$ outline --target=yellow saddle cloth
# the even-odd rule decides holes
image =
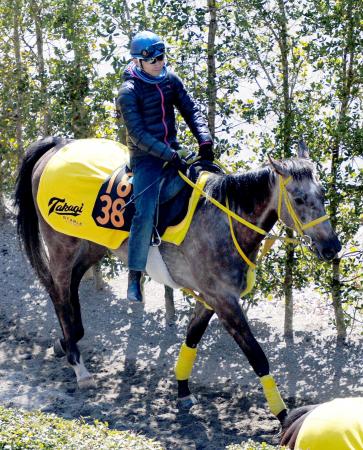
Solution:
[[[363,449],[363,397],[349,398],[339,398],[322,404],[310,412],[304,421],[298,434],[295,446],[295,450],[356,450]]]
[[[128,236],[134,211],[133,203],[123,208],[130,199],[132,194],[132,184],[128,183],[132,173],[126,171],[126,166],[129,161],[129,155],[127,147],[114,141],[103,139],[79,139],[71,142],[60,149],[48,162],[41,177],[37,197],[37,203],[43,218],[53,229],[64,234],[91,241],[112,249],[118,248]],[[161,240],[179,245],[183,241],[191,223],[200,195],[197,190],[193,190],[189,203],[187,214],[181,223],[167,228]],[[205,172],[200,175],[196,185],[203,190],[209,174]]]

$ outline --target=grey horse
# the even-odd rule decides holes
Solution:
[[[178,381],[178,395],[181,405],[188,406],[196,401],[189,389],[188,381],[196,354],[196,348],[204,333],[212,316],[216,315],[244,353],[253,369],[260,379],[271,410],[282,423],[286,415],[286,409],[271,375],[268,361],[263,350],[253,335],[239,304],[240,293],[246,288],[249,265],[241,256],[235,245],[242,250],[248,261],[254,263],[264,235],[236,220],[230,226],[228,216],[203,196],[199,202],[189,230],[184,240],[179,246],[164,242],[159,247],[160,264],[165,264],[172,287],[179,286],[197,291],[205,303],[197,303],[192,314],[176,368],[176,377]],[[48,225],[39,212],[36,201],[38,187],[43,170],[52,156],[68,142],[64,139],[49,137],[32,144],[27,151],[19,171],[15,195],[15,201],[18,208],[17,222],[18,232],[30,262],[51,297],[64,336],[55,345],[56,352],[65,354],[76,374],[79,387],[92,386],[93,378],[84,365],[77,343],[84,336],[78,292],[79,285],[84,273],[104,255],[107,249],[92,242],[59,233]],[[286,226],[296,229],[297,225],[312,224],[303,227],[303,234],[309,238],[311,248],[320,259],[330,262],[342,248],[339,241],[326,217],[323,194],[306,147],[301,145],[297,158],[280,161],[271,159],[269,164],[257,170],[229,175],[221,174],[211,174],[206,183],[204,190],[208,196],[225,205],[228,198],[230,210],[249,223],[268,233],[279,218]],[[127,263],[127,241],[114,253]],[[286,199],[282,201],[281,187],[285,189]],[[235,235],[236,244],[230,233]]]

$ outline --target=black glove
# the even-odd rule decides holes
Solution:
[[[207,160],[213,162],[214,158],[213,147],[213,143],[209,142],[205,143],[201,143],[199,146],[199,156],[202,158],[200,159]]]
[[[170,164],[178,170],[185,174],[188,168],[188,165],[186,161],[180,157],[176,150],[174,152],[172,158],[170,161]]]

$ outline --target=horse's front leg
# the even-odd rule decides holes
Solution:
[[[202,304],[197,303],[188,326],[185,343],[182,344],[177,362],[175,368],[175,373],[178,384],[178,404],[183,409],[190,409],[190,407],[197,403],[196,398],[191,394],[188,383],[197,353],[197,346],[203,335],[214,312],[205,308]]]
[[[270,375],[269,364],[264,352],[259,344],[254,337],[241,308],[238,302],[238,298],[230,296],[210,302],[215,305],[215,311],[224,326],[233,337],[246,356],[253,369],[259,378],[263,388],[265,396],[270,408],[271,412],[283,423],[287,413],[286,407],[282,399],[272,375]]]

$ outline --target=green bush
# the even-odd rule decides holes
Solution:
[[[163,448],[161,444],[144,436],[125,431],[109,430],[108,424],[95,420],[93,424],[88,424],[83,420],[65,420],[53,414],[46,414],[39,412],[27,412],[17,409],[8,409],[0,406],[0,450],[75,450],[107,450],[111,449],[134,450],[162,450]],[[264,443],[257,443],[249,439],[246,443],[228,445],[225,450],[275,450],[284,448],[274,446]]]
[[[126,431],[109,430],[107,423],[96,421],[91,425],[87,424],[82,420],[67,420],[60,418],[53,414],[46,414],[39,412],[27,412],[15,409],[7,409],[0,406],[0,450],[7,450],[33,449],[38,450],[99,450],[118,449],[129,450],[163,450],[161,444],[145,437]]]

